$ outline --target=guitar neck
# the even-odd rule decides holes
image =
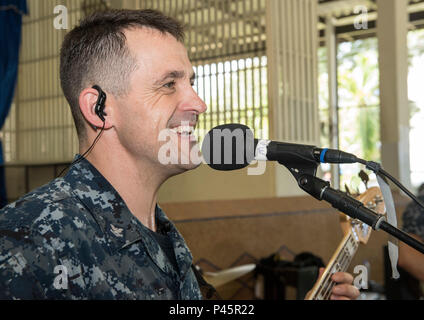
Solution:
[[[307,299],[310,300],[326,300],[330,299],[332,289],[335,284],[331,279],[332,274],[339,272],[345,272],[349,266],[359,246],[359,242],[356,237],[352,231],[349,231],[345,236],[336,251],[333,255],[322,276],[312,289],[311,293]]]

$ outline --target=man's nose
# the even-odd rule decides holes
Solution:
[[[197,113],[198,114],[204,113],[207,109],[207,107],[205,103],[198,95],[195,91],[194,88],[190,87],[187,91],[184,97],[184,100],[182,104],[182,107],[184,111],[193,111]]]

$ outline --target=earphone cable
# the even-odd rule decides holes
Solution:
[[[63,173],[68,169],[74,165],[78,163],[88,155],[93,149],[96,144],[100,138],[104,130],[105,126],[105,121],[103,121],[103,125],[100,132],[95,139],[92,144],[87,150],[86,152],[85,152],[81,155],[68,166],[64,168],[61,172],[57,177],[57,178],[62,176]]]

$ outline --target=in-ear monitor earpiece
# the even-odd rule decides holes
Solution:
[[[97,85],[94,85],[92,88],[96,89],[99,93],[99,94],[95,107],[95,112],[102,121],[105,122],[105,120],[104,116],[108,115],[104,112],[106,97],[106,96],[105,92]]]

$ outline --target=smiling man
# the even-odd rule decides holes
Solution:
[[[156,203],[159,187],[169,178],[197,167],[199,163],[195,157],[197,145],[193,134],[199,115],[206,110],[206,106],[193,89],[194,73],[183,43],[184,35],[181,24],[153,10],[113,10],[92,15],[67,34],[62,46],[60,74],[62,88],[71,108],[79,138],[80,152],[65,177],[57,179],[23,197],[0,212],[0,299],[203,299],[200,288],[202,280],[192,266],[192,256],[182,236]],[[359,294],[351,284],[352,279],[345,274],[339,274],[336,298],[354,298]],[[164,163],[159,157],[165,144],[171,161]]]

